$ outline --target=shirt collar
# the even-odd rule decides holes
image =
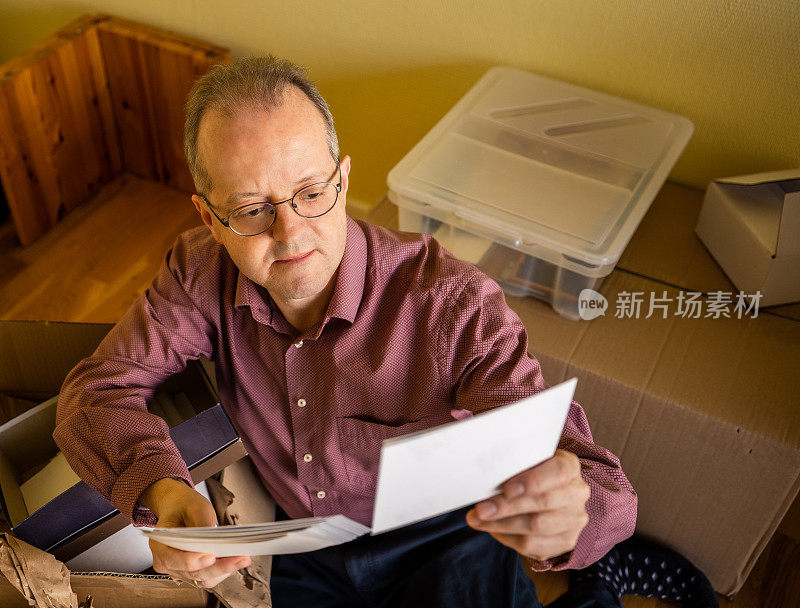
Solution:
[[[363,228],[354,220],[347,215],[346,220],[347,233],[344,253],[340,264],[333,293],[324,318],[339,318],[353,323],[363,297],[367,262],[367,243]],[[254,283],[239,270],[234,301],[234,307],[248,306],[255,321],[275,327],[275,313],[283,317],[266,289]]]
[[[274,305],[266,289],[255,283],[238,270],[237,282],[234,303],[234,307],[241,307],[246,306],[250,308],[251,313],[255,320],[263,324],[272,326],[274,319],[273,309]]]
[[[367,264],[367,244],[364,232],[360,225],[347,215],[347,229],[346,244],[332,296],[325,316],[343,319],[353,324],[364,294],[364,289]]]

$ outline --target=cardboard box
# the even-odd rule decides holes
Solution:
[[[552,385],[575,375],[579,379],[575,398],[585,409],[595,440],[618,455],[640,498],[637,532],[683,553],[704,571],[717,591],[731,596],[739,590],[800,490],[800,306],[786,306],[760,311],[757,317],[684,318],[675,314],[679,295],[735,290],[694,233],[703,193],[668,182],[655,200],[615,268],[599,290],[609,303],[604,315],[585,323],[575,323],[558,315],[545,303],[530,297],[506,297],[529,331],[529,349],[541,362],[544,378]],[[615,313],[623,293],[647,295],[639,318],[616,318]],[[397,228],[396,208],[386,200],[366,220],[391,228]],[[672,300],[666,319],[657,311],[647,319],[649,294]]]
[[[129,575],[111,572],[73,573],[51,555],[4,534],[0,539],[0,595],[0,605],[4,608],[26,608],[33,604],[38,608],[48,608],[53,605],[75,607],[90,595],[98,608],[201,608],[218,605],[212,595],[187,583],[177,583],[164,575]],[[218,476],[207,481],[209,494],[221,524],[266,522],[274,520],[275,504],[261,483],[249,458],[243,458],[224,469]],[[255,556],[250,566],[233,574],[211,590],[224,606],[231,608],[271,607],[269,584],[271,569],[271,556]]]
[[[83,482],[78,483],[35,512],[28,514],[18,488],[23,476],[56,454],[59,450],[51,436],[55,425],[56,402],[51,400],[38,406],[0,427],[0,484],[3,513],[17,537],[40,549],[51,552],[60,560],[67,561],[129,525],[129,520]],[[104,324],[61,323],[2,321],[0,325],[0,357],[6,364],[0,370],[0,392],[23,398],[42,398],[58,391],[66,374],[80,359],[92,353],[112,325]],[[194,482],[199,483],[246,454],[241,442],[220,404],[211,381],[198,362],[165,382],[160,389],[169,392],[184,391],[199,412],[196,416],[171,428],[170,433],[188,466]]]
[[[762,292],[761,306],[768,306],[800,301],[800,273],[797,269],[800,262],[800,169],[717,179],[709,185],[697,225],[697,234],[734,284],[745,293]]]

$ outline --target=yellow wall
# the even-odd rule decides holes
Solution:
[[[519,0],[436,0],[305,0],[301,3],[287,0],[0,0],[0,62],[12,57],[82,13],[103,11],[229,46],[235,56],[272,52],[308,66],[331,104],[340,134],[342,153],[353,156],[351,200],[372,205],[384,196],[386,174],[489,66],[504,64],[526,69],[685,115],[695,123],[695,135],[674,170],[671,179],[703,189],[713,177],[800,166],[800,3],[795,0]]]

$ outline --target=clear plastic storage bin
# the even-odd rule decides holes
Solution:
[[[558,313],[578,320],[578,296],[584,288],[596,289],[611,271],[692,134],[694,125],[686,118],[615,97],[512,68],[493,67],[388,174],[389,198],[399,208],[400,230],[430,233],[455,255],[477,265],[512,295],[530,295],[549,302]]]

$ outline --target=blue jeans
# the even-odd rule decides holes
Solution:
[[[273,557],[271,587],[273,608],[399,608],[403,607],[422,608],[479,608],[510,607],[541,608],[533,581],[528,576],[518,554],[483,532],[479,532],[466,525],[465,516],[470,507],[376,536],[366,535],[348,543],[313,552]],[[559,608],[620,608],[621,604],[615,596],[578,598],[572,604],[567,597],[558,598]],[[278,520],[287,516],[279,510]]]

